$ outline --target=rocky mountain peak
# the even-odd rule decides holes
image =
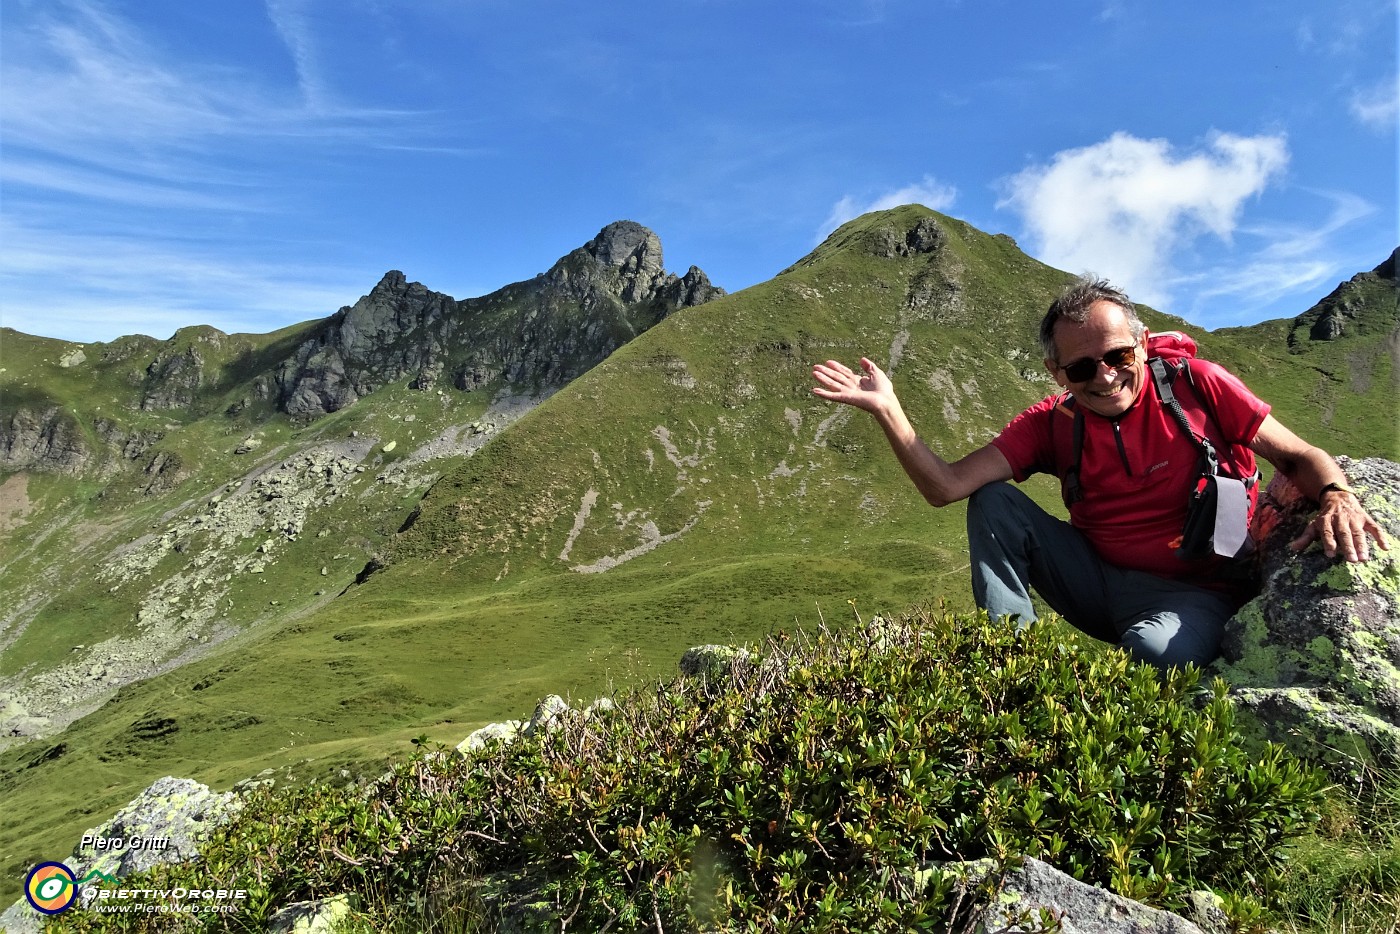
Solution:
[[[398,270],[388,270],[369,294],[369,298],[377,298],[399,295],[407,290],[408,286],[405,274]]]
[[[1298,348],[1309,342],[1333,341],[1343,337],[1363,334],[1369,331],[1391,332],[1400,320],[1400,284],[1397,280],[1397,264],[1400,260],[1400,247],[1371,272],[1362,272],[1339,284],[1336,289],[1312,308],[1295,318],[1289,336],[1289,348]]]
[[[580,249],[594,258],[601,264],[621,270],[629,268],[646,271],[654,275],[664,270],[660,240],[654,232],[634,221],[622,220],[607,225],[591,240]]]

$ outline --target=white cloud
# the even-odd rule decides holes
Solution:
[[[1143,140],[1121,132],[1100,143],[1055,154],[1048,165],[1033,165],[1005,181],[1006,195],[998,204],[1021,213],[1037,256],[1049,264],[1074,272],[1089,270],[1107,276],[1141,301],[1159,305],[1167,299],[1174,257],[1205,233],[1230,242],[1244,204],[1281,174],[1289,161],[1286,140],[1281,136],[1243,137],[1220,133],[1212,136],[1202,151],[1177,154],[1166,140]]]
[[[1400,76],[1393,75],[1368,88],[1359,89],[1352,94],[1349,103],[1350,112],[1360,122],[1373,129],[1384,132],[1394,132],[1400,119]]]
[[[304,101],[310,110],[319,111],[324,108],[327,98],[325,83],[321,76],[316,41],[305,0],[266,0],[266,7],[270,18],[292,57]]]
[[[956,199],[957,192],[955,187],[943,184],[926,175],[921,181],[878,196],[868,201],[861,201],[849,195],[843,197],[836,203],[818,231],[816,239],[819,243],[841,225],[866,213],[891,209],[906,204],[917,203],[934,210],[945,211],[950,208]]]
[[[270,16],[298,66],[298,84],[277,81],[251,63],[244,67],[213,66],[171,46],[100,0],[48,0],[7,9],[0,63],[0,119],[6,146],[0,177],[6,208],[0,232],[0,288],[8,324],[33,333],[87,339],[205,321],[225,330],[270,330],[290,321],[328,314],[366,288],[359,275],[327,265],[291,266],[278,249],[279,217],[294,216],[305,192],[288,189],[278,170],[321,164],[354,147],[430,148],[439,142],[418,115],[329,102],[315,67],[313,24],[294,0],[268,0]]]
[[[1333,234],[1359,220],[1376,213],[1377,207],[1365,199],[1347,192],[1311,191],[1310,193],[1331,203],[1331,212],[1325,221],[1308,223],[1304,225],[1263,222],[1241,226],[1240,231],[1262,240],[1265,245],[1259,252],[1260,256],[1270,261],[1296,260],[1326,250]]]
[[[299,88],[277,88],[252,69],[220,68],[181,60],[178,53],[151,43],[141,31],[94,0],[71,0],[43,7],[26,21],[11,17],[6,23],[4,56],[0,56],[0,116],[8,146],[109,170],[164,178],[196,162],[227,157],[232,142],[284,145],[286,140],[401,144],[409,113],[327,105],[321,79],[315,75],[311,37],[305,17],[284,0],[273,0],[274,22],[297,63]]]
[[[174,184],[150,178],[135,180],[117,173],[95,171],[44,160],[7,156],[0,164],[0,179],[13,203],[17,188],[26,188],[113,204],[195,211],[246,211],[252,209],[248,196],[226,178],[219,187],[236,194],[197,190],[203,187],[216,188],[212,185]]]

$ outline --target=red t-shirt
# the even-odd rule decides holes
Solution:
[[[1174,550],[1182,532],[1190,495],[1199,476],[1199,450],[1161,402],[1150,370],[1143,372],[1144,388],[1131,408],[1116,420],[1086,410],[1080,472],[1082,499],[1069,508],[1071,524],[1083,532],[1105,562],[1213,589],[1230,589],[1216,578],[1223,558],[1188,562],[1177,557]],[[1208,361],[1191,360],[1192,385],[1183,371],[1172,386],[1195,432],[1206,434],[1216,448],[1222,474],[1242,478],[1255,474],[1255,457],[1248,447],[1270,409],[1230,372]],[[1075,409],[1066,407],[1067,394],[1045,398],[1016,417],[992,443],[1006,456],[1018,484],[1039,471],[1062,477],[1068,468]],[[1208,419],[1200,400],[1206,400],[1215,417]],[[1251,512],[1257,491],[1251,487]]]

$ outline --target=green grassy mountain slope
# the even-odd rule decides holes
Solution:
[[[38,859],[59,857],[79,833],[161,774],[190,776],[223,787],[271,766],[304,776],[366,769],[419,734],[454,742],[482,722],[519,714],[548,692],[592,697],[610,684],[668,671],[683,648],[700,642],[752,640],[772,631],[850,615],[934,600],[968,605],[962,510],[930,510],[913,491],[871,420],[810,396],[812,362],[870,355],[889,371],[925,439],[951,457],[984,443],[1017,411],[1051,389],[1034,344],[1034,325],[1068,276],[1025,257],[1012,241],[910,206],[853,220],[789,270],[749,290],[673,312],[452,466],[413,464],[411,453],[486,403],[455,387],[425,392],[392,382],[305,426],[284,415],[257,424],[263,446],[241,456],[219,447],[212,461],[261,456],[262,473],[240,472],[236,488],[198,458],[186,462],[212,479],[179,487],[191,507],[158,513],[133,494],[122,520],[154,529],[123,553],[136,558],[109,577],[75,574],[54,618],[99,629],[140,624],[137,587],[146,579],[177,580],[210,538],[195,523],[244,491],[270,503],[295,499],[329,470],[351,476],[330,504],[289,517],[273,510],[227,561],[267,562],[263,571],[235,574],[220,599],[242,610],[214,646],[147,680],[126,684],[58,735],[0,753],[0,799],[8,816],[0,832],[0,869],[12,879]],[[1372,360],[1366,402],[1351,422],[1325,421],[1295,385],[1317,372],[1273,325],[1201,337],[1204,353],[1240,371],[1290,426],[1333,430],[1333,450],[1358,455],[1381,453],[1396,394],[1389,358],[1374,355],[1395,324],[1334,341]],[[32,626],[0,657],[0,675],[69,650],[77,631]],[[32,523],[5,560],[28,576],[45,574],[43,540]],[[91,479],[29,474],[30,498],[69,495]],[[55,534],[75,543],[109,520],[94,503]],[[298,521],[296,541],[262,537],[274,521]],[[1145,309],[1153,329],[1190,326]],[[205,590],[170,592],[184,613]],[[1032,494],[1054,504],[1056,486],[1040,481]]]
[[[0,747],[26,737],[51,735],[119,687],[183,663],[249,627],[311,611],[343,589],[399,525],[446,460],[465,457],[511,420],[668,314],[722,294],[694,267],[682,278],[664,271],[657,235],[625,220],[613,224],[539,276],[478,299],[456,301],[391,272],[364,298],[330,317],[267,335],[228,335],[208,327],[185,328],[163,343],[144,336],[82,346],[5,331],[0,378],[0,520],[7,534],[0,548],[0,586],[6,597],[0,628]]]

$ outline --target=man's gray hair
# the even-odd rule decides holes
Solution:
[[[1040,324],[1039,341],[1045,358],[1059,363],[1054,337],[1055,325],[1062,319],[1081,324],[1086,321],[1092,306],[1099,301],[1107,301],[1120,307],[1124,312],[1134,341],[1139,341],[1147,329],[1136,313],[1133,303],[1124,292],[1110,285],[1107,280],[1086,273],[1063,292],[1050,306]]]

